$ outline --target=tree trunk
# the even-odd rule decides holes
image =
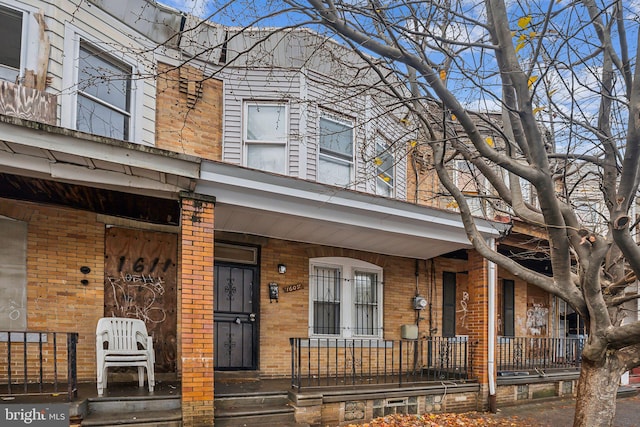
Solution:
[[[616,397],[620,382],[620,378],[623,371],[622,365],[615,355],[607,353],[603,361],[595,362],[583,359],[578,385],[575,416],[573,427],[613,426],[616,407]]]

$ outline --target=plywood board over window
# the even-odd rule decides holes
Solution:
[[[544,337],[548,336],[549,314],[549,295],[538,287],[531,285],[527,285],[527,302],[526,325],[526,332],[528,336],[540,336]]]
[[[27,326],[26,311],[26,290],[27,282],[26,263],[27,241],[27,223],[7,218],[0,217],[0,230],[2,230],[2,245],[0,245],[0,331],[25,331]]]
[[[177,330],[177,272],[176,268],[177,252],[177,236],[174,234],[112,227],[107,230],[105,245],[105,281],[104,316],[137,318],[144,321],[150,334],[153,338],[156,360],[155,368],[157,372],[175,372],[177,348],[176,336]]]

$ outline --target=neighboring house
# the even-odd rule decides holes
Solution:
[[[0,255],[0,358],[9,369],[0,371],[0,394],[13,394],[25,374],[32,388],[62,378],[72,398],[84,402],[73,384],[96,382],[95,327],[102,316],[143,318],[154,341],[156,378],[180,383],[178,424],[207,426],[214,423],[215,379],[232,370],[236,379],[288,379],[296,420],[312,424],[356,421],[387,413],[485,409],[487,392],[496,395],[492,353],[509,350],[509,372],[535,368],[529,350],[546,363],[539,339],[531,349],[515,337],[550,337],[547,311],[551,302],[527,284],[493,267],[472,250],[457,213],[418,203],[420,170],[407,162],[414,136],[404,126],[406,111],[395,110],[376,87],[376,76],[358,72],[362,61],[349,50],[304,28],[272,36],[258,49],[248,49],[264,36],[263,31],[243,32],[204,22],[146,0],[80,3],[0,0],[0,28],[10,29],[1,51],[0,146],[0,228],[6,231]],[[555,394],[573,394],[575,372],[554,380],[526,377],[497,390],[499,404],[525,399],[552,388]],[[500,240],[508,225],[480,219],[479,228],[488,241]],[[492,305],[500,306],[499,334],[514,337],[491,346],[496,337],[489,330]],[[38,361],[43,354],[61,360],[38,375]],[[76,404],[72,415],[80,418],[92,415]],[[195,49],[210,43],[206,57]],[[524,325],[517,313],[530,312]],[[522,384],[540,383],[525,392]],[[231,62],[236,52],[250,52]],[[177,36],[180,29],[195,30]]]

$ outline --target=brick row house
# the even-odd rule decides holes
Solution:
[[[0,49],[0,227],[4,241],[0,253],[0,367],[0,395],[50,394],[50,384],[60,380],[74,403],[70,413],[78,423],[92,415],[79,385],[96,383],[96,324],[101,317],[142,318],[153,340],[157,386],[176,384],[179,403],[175,425],[196,426],[223,423],[216,406],[223,380],[261,382],[284,380],[297,423],[338,425],[389,413],[488,409],[491,398],[499,405],[540,397],[573,394],[579,360],[567,326],[569,315],[561,302],[488,263],[472,250],[457,212],[435,195],[438,191],[423,156],[416,162],[413,131],[406,124],[408,111],[393,106],[374,74],[362,73],[362,61],[346,48],[304,28],[271,34],[263,30],[243,31],[209,23],[146,0],[62,2],[0,0],[0,19],[7,44]],[[544,243],[544,233],[491,217],[478,222],[483,236],[506,252],[530,251],[533,237]],[[135,377],[122,369],[109,381],[135,382]],[[540,271],[549,270],[545,259],[533,259]],[[103,399],[114,399],[114,385],[109,385]]]

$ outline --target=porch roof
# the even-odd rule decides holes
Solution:
[[[227,231],[344,248],[419,259],[427,259],[457,250],[471,247],[458,214],[401,201],[294,178],[217,162],[203,160],[200,179],[196,185],[195,193],[214,196],[216,200],[215,221],[215,231]],[[486,238],[497,237],[507,228],[506,224],[482,220],[477,220],[478,228]]]
[[[180,191],[192,191],[199,175],[200,158],[170,152],[143,145],[93,135],[23,119],[0,114],[0,173],[5,173],[91,187],[169,199],[177,199]]]

